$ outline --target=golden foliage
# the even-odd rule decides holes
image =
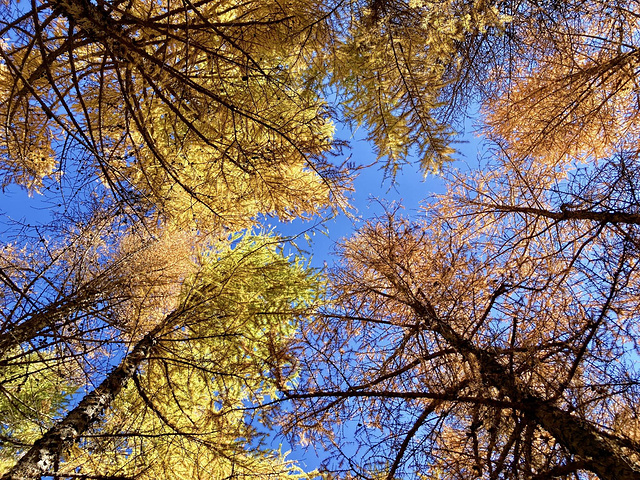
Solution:
[[[555,14],[564,19],[537,15],[533,6],[529,16],[522,14],[512,32],[519,55],[511,56],[507,62],[493,71],[488,81],[495,83],[496,93],[484,102],[487,135],[500,143],[510,155],[521,157],[530,155],[538,161],[552,163],[576,160],[591,161],[606,158],[621,152],[637,151],[637,139],[640,132],[638,105],[638,69],[639,61],[637,44],[638,18],[637,5],[629,5],[624,2],[601,2],[598,0],[560,6]]]
[[[306,474],[279,451],[259,448],[246,449],[246,443],[262,436],[251,424],[255,411],[261,404],[278,397],[278,389],[295,380],[295,361],[288,351],[290,338],[295,331],[298,316],[304,314],[315,300],[318,279],[297,261],[283,257],[278,251],[276,239],[266,236],[240,238],[232,250],[228,245],[215,252],[210,250],[200,255],[196,270],[183,281],[179,305],[165,317],[172,319],[157,340],[157,345],[147,363],[110,406],[100,424],[84,438],[82,444],[72,446],[60,473],[80,471],[87,474],[126,475],[150,479],[168,475],[178,479],[209,477],[221,478],[237,475],[259,478],[311,478],[315,473]],[[154,252],[143,250],[143,257]]]
[[[317,213],[333,204],[342,205],[343,178],[338,169],[329,169],[321,158],[333,146],[333,130],[324,101],[305,84],[301,69],[307,41],[323,34],[321,26],[308,33],[306,26],[322,14],[313,3],[250,2],[241,4],[214,2],[183,8],[180,2],[152,3],[137,1],[110,11],[78,1],[55,1],[29,16],[19,16],[19,8],[2,7],[10,26],[25,33],[0,44],[0,116],[5,133],[0,141],[0,165],[5,172],[2,184],[17,183],[32,189],[41,186],[43,178],[62,167],[81,170],[87,175],[98,175],[117,197],[133,199],[161,220],[201,229],[217,229],[222,225],[235,231],[252,225],[257,214],[276,214],[285,219]],[[71,149],[84,152],[75,158],[68,153]]]

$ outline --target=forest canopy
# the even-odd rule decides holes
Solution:
[[[3,479],[271,478],[276,479],[640,479],[639,297],[640,205],[637,197],[640,90],[638,85],[640,4],[636,1],[458,0],[157,0],[0,0],[0,183],[3,189],[23,189],[47,207],[47,218],[16,220],[3,212],[0,257],[0,474]],[[357,224],[318,270],[311,267],[309,253],[266,224],[301,219],[319,222],[353,213],[353,181],[364,169],[377,169],[381,181],[401,190],[398,173],[411,164],[443,180],[445,193],[426,197],[420,212],[408,216],[398,204],[378,199],[385,212]],[[474,168],[459,163],[463,126],[471,116],[484,145]],[[281,438],[326,453],[315,471],[287,457],[277,445]],[[350,161],[348,135],[359,129],[376,158]]]

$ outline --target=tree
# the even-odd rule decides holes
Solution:
[[[466,47],[465,40],[484,32],[500,32],[505,19],[492,3],[463,1],[375,2],[245,2],[209,1],[201,4],[167,1],[156,4],[54,0],[30,8],[9,2],[2,7],[4,32],[8,40],[1,46],[0,111],[5,129],[0,147],[4,185],[15,182],[35,190],[42,187],[43,178],[65,169],[98,176],[117,198],[157,215],[207,228],[222,224],[235,230],[249,225],[254,214],[268,212],[285,218],[316,213],[333,202],[340,205],[345,172],[322,159],[334,147],[332,118],[366,125],[380,157],[386,156],[392,172],[408,157],[412,145],[419,150],[425,169],[435,169],[449,156],[450,131],[439,116],[438,108],[452,96],[442,87],[455,81],[455,67]]]
[[[3,367],[1,380],[0,415],[2,426],[0,433],[2,444],[0,451],[0,468],[3,472],[15,463],[15,459],[19,452],[37,440],[45,430],[51,427],[55,417],[66,408],[70,397],[75,391],[75,386],[65,381],[64,376],[56,372],[54,356],[40,352],[39,356],[34,354],[23,356],[20,364]],[[13,352],[15,356],[19,352]]]
[[[303,475],[275,452],[246,450],[243,443],[257,436],[249,421],[250,407],[260,406],[264,398],[275,395],[274,385],[285,385],[292,380],[294,361],[287,351],[287,340],[296,329],[295,316],[302,314],[315,295],[317,279],[298,262],[293,262],[276,253],[276,241],[269,237],[239,238],[234,250],[204,253],[196,272],[184,282],[177,306],[142,333],[136,332],[135,347],[125,352],[119,366],[107,374],[102,382],[34,443],[3,478],[35,478],[51,472],[60,478],[97,475],[102,477],[151,478],[171,472],[177,478],[191,478],[204,472],[222,477],[237,473],[278,478]]]
[[[3,316],[0,328],[0,367],[5,369],[6,417],[14,427],[8,451],[26,453],[8,476],[54,474],[67,477],[156,476],[166,468],[185,478],[205,469],[227,476],[239,474],[287,475],[293,467],[272,450],[262,455],[245,446],[253,435],[245,413],[282,391],[301,401],[297,428],[330,434],[341,411],[347,419],[352,399],[363,402],[369,462],[353,466],[360,475],[392,478],[406,467],[433,476],[537,477],[579,475],[637,478],[637,436],[619,426],[635,422],[636,378],[632,366],[610,367],[612,358],[624,363],[635,346],[635,205],[637,8],[628,2],[468,1],[233,1],[177,2],[52,0],[37,4],[1,3],[0,86],[0,170],[3,186],[18,185],[48,193],[59,214],[49,227],[22,226],[0,255]],[[372,223],[343,247],[344,267],[335,271],[331,305],[309,328],[308,370],[296,391],[291,322],[319,282],[304,282],[276,257],[260,255],[267,244],[228,250],[240,238],[230,233],[254,227],[262,214],[289,220],[343,207],[348,172],[326,159],[342,145],[333,138],[333,121],[364,125],[390,176],[416,152],[425,171],[438,169],[451,153],[452,123],[473,100],[483,104],[487,134],[500,146],[499,165],[481,179],[460,175],[454,180],[468,189],[452,191],[414,225],[390,215],[382,224]],[[41,403],[39,389],[27,403],[17,392],[25,386],[21,369],[66,392],[84,388],[92,393],[68,412],[69,395],[58,394]],[[568,162],[590,160],[596,165],[572,174]],[[199,264],[192,259],[208,251],[212,258]],[[44,432],[39,441],[30,433],[36,426]]]
[[[332,117],[368,124],[381,156],[389,154],[391,167],[410,152],[399,140],[408,134],[426,154],[425,166],[436,167],[447,152],[444,129],[432,115],[443,75],[439,63],[450,64],[454,44],[464,32],[502,22],[494,9],[448,1],[446,9],[434,11],[432,2],[419,4],[272,2],[99,2],[56,0],[35,5],[1,4],[0,117],[4,126],[0,141],[0,166],[3,187],[18,184],[34,192],[45,191],[59,214],[47,228],[22,225],[2,254],[3,322],[0,340],[2,367],[10,368],[46,353],[69,384],[94,391],[45,435],[20,462],[28,470],[34,463],[58,469],[72,458],[60,453],[100,418],[100,412],[118,400],[136,371],[154,364],[149,352],[165,328],[175,328],[185,282],[194,272],[192,253],[230,240],[229,233],[254,226],[258,215],[274,214],[285,220],[319,213],[325,207],[342,208],[347,179],[341,165],[329,165],[324,156],[334,150]],[[160,413],[140,379],[130,402],[162,419],[181,415],[183,408]],[[167,385],[156,379],[146,386],[153,393],[189,389],[168,377],[184,373],[175,364],[165,370]],[[286,338],[278,329],[259,341],[271,349]],[[420,14],[431,10],[444,25],[435,29],[420,21]],[[411,36],[393,22],[393,11],[408,17]],[[414,61],[409,51],[427,34],[428,46]],[[140,427],[148,435],[158,435],[159,425],[146,420]],[[163,449],[150,444],[135,453],[142,459]],[[279,361],[271,360],[277,385],[285,385]],[[123,461],[119,453],[139,450],[129,447],[115,447],[113,465]],[[170,418],[186,441],[196,434]],[[338,99],[334,111],[322,96],[327,93]],[[268,354],[287,359],[277,348]],[[116,360],[122,365],[108,375]],[[100,429],[116,428],[107,421]]]
[[[45,354],[52,358],[43,367],[45,378],[60,370],[63,379],[90,392],[76,408],[66,413],[52,390],[51,408],[61,419],[39,439],[16,437],[21,443],[10,452],[25,454],[9,476],[42,475],[51,469],[75,476],[74,468],[95,469],[81,475],[107,475],[97,467],[103,458],[112,471],[124,468],[132,476],[154,471],[167,451],[195,448],[211,458],[209,464],[184,463],[179,474],[188,475],[214,464],[220,472],[248,470],[282,476],[294,467],[273,452],[243,451],[253,435],[238,410],[259,399],[268,384],[267,370],[287,368],[279,350],[292,327],[291,313],[306,294],[294,270],[289,268],[286,281],[274,275],[285,268],[273,251],[268,265],[253,269],[254,307],[261,297],[273,302],[260,312],[237,311],[246,299],[237,297],[228,306],[214,303],[247,281],[240,259],[219,290],[200,300],[205,318],[192,317],[195,306],[183,309],[188,289],[184,283],[198,272],[221,275],[229,242],[239,241],[229,233],[255,225],[257,214],[278,214],[283,220],[313,214],[342,199],[343,174],[322,159],[334,141],[325,103],[305,82],[301,67],[310,30],[298,27],[302,20],[314,23],[318,12],[310,3],[282,6],[277,2],[208,2],[196,5],[171,2],[118,4],[62,1],[28,6],[9,1],[0,6],[4,41],[0,47],[0,114],[4,126],[0,141],[2,186],[16,183],[37,192],[50,190],[59,214],[49,227],[22,226],[2,252],[3,321],[0,342],[3,368],[8,372]],[[185,381],[196,377],[210,403],[190,406],[211,411],[203,417],[219,424],[204,440],[197,428],[183,425],[183,404],[193,403]],[[129,437],[113,417],[104,421],[103,410],[115,404],[141,412]],[[165,357],[148,358],[157,342],[184,327],[186,338],[172,338],[184,352],[165,347]],[[192,256],[209,248],[216,268],[195,265]],[[211,311],[214,306],[247,321],[233,329],[228,317]],[[187,331],[196,328],[211,344],[193,345]],[[148,380],[142,372],[168,366],[164,378]],[[79,438],[92,424],[103,443]],[[166,396],[171,393],[167,411],[156,408],[157,396]],[[246,377],[233,380],[232,369],[243,367]],[[228,323],[229,332],[221,331],[214,318]],[[136,391],[126,390],[137,371]],[[264,244],[251,253],[258,263]],[[178,430],[163,431],[165,418]],[[267,316],[275,304],[283,310]],[[222,413],[214,402],[225,400]],[[273,320],[258,325],[257,317]],[[5,231],[7,240],[16,229]]]
[[[256,213],[276,213],[285,218],[314,213],[342,195],[337,174],[330,178],[320,157],[332,144],[332,125],[326,120],[324,101],[304,85],[297,56],[303,55],[305,31],[295,27],[316,13],[311,3],[282,7],[276,2],[251,2],[238,5],[222,2],[208,2],[202,5],[132,3],[96,4],[81,2],[47,2],[26,12],[13,2],[3,5],[4,32],[12,32],[2,49],[2,98],[0,102],[5,131],[2,138],[3,185],[14,181],[33,189],[42,186],[42,178],[64,169],[83,169],[84,176],[97,174],[119,199],[158,216],[209,228],[222,225],[234,231],[248,226]]]
[[[638,478],[637,408],[638,380],[634,362],[637,355],[636,307],[637,207],[637,5],[633,2],[552,2],[528,1],[500,3],[505,35],[476,31],[462,37],[458,64],[447,66],[452,83],[442,88],[443,94],[477,97],[483,107],[484,133],[495,142],[491,162],[472,174],[449,173],[449,192],[427,207],[424,216],[414,222],[400,218],[392,207],[388,216],[370,222],[340,248],[342,264],[333,271],[333,305],[305,326],[306,382],[288,394],[299,402],[292,430],[310,441],[324,441],[345,452],[340,429],[357,425],[356,460],[349,459],[349,469],[362,478],[377,477],[370,472],[386,472],[387,479],[403,473],[431,477],[544,478]]]
[[[603,2],[596,0],[583,2],[518,2],[511,7],[512,21],[508,23],[506,37],[496,45],[500,64],[493,67],[484,105],[486,116],[486,133],[514,156],[532,156],[543,162],[569,161],[576,159],[588,161],[609,157],[623,151],[637,151],[638,124],[637,93],[638,76],[637,65],[638,47],[635,33],[638,27],[638,2]]]
[[[192,258],[194,246],[200,242],[194,232],[180,232],[163,229],[152,232],[143,227],[123,225],[120,217],[112,217],[109,212],[97,211],[84,225],[79,222],[60,233],[59,227],[36,227],[40,235],[31,241],[23,232],[20,239],[28,243],[20,248],[12,243],[5,244],[2,254],[2,282],[3,317],[0,344],[4,357],[1,361],[3,366],[20,361],[22,356],[42,350],[55,349],[58,357],[72,356],[72,362],[85,371],[89,366],[82,361],[82,354],[91,355],[115,338],[139,338],[152,328],[162,314],[175,308],[182,282],[195,268]],[[23,349],[23,353],[6,354]]]
[[[446,1],[374,1],[368,2],[348,2],[343,15],[336,15],[330,49],[322,49],[314,71],[328,72],[330,91],[338,92],[338,108],[346,122],[365,127],[379,159],[384,159],[387,173],[393,178],[402,165],[415,156],[424,172],[437,171],[454,151],[450,144],[454,134],[451,122],[460,116],[461,108],[474,94],[463,93],[466,71],[459,68],[464,57],[484,35],[499,36],[507,19],[492,2]]]
[[[369,222],[340,248],[341,263],[331,274],[332,305],[304,326],[306,351],[304,381],[287,395],[298,402],[294,430],[310,440],[333,442],[341,449],[340,428],[357,423],[357,460],[349,465],[360,478],[372,478],[366,471],[385,469],[388,480],[397,475],[421,475],[425,478],[639,478],[638,410],[639,381],[634,363],[637,357],[638,225],[635,197],[637,164],[619,156],[596,168],[569,169],[528,160],[498,159],[486,171],[452,175],[450,190],[431,205],[414,222],[402,218],[392,206],[387,216]]]

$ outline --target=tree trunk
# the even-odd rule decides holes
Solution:
[[[460,335],[448,324],[439,318],[430,304],[425,301],[414,301],[409,303],[414,312],[424,321],[425,328],[438,334],[463,356],[480,374],[484,382],[497,389],[506,396],[525,414],[548,432],[571,453],[587,461],[588,465],[585,469],[591,471],[604,480],[640,480],[640,467],[629,459],[620,446],[613,441],[604,437],[589,423],[535,395],[526,388],[518,383],[516,378],[491,353],[477,347],[469,340]]]
[[[103,411],[107,408],[133,375],[137,369],[148,357],[159,333],[164,328],[171,315],[166,320],[139,341],[133,349],[94,391],[86,395],[83,399],[65,418],[43,435],[24,456],[20,458],[16,465],[3,476],[1,480],[31,480],[39,478],[48,473],[59,458],[63,448],[74,442],[87,430],[90,425],[99,419]]]
[[[55,331],[55,327],[68,320],[71,314],[78,311],[87,306],[95,304],[98,294],[97,290],[85,286],[83,292],[77,291],[66,297],[50,304],[29,316],[19,324],[9,328],[5,333],[0,334],[0,358],[8,351],[36,337],[46,328],[50,328]],[[0,360],[0,366],[4,366],[8,363],[4,360]]]

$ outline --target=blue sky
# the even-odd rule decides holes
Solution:
[[[354,190],[350,195],[352,210],[350,216],[342,213],[331,219],[321,223],[319,218],[309,221],[298,220],[288,223],[271,222],[280,234],[294,238],[296,245],[311,254],[311,265],[321,269],[325,263],[331,263],[331,256],[335,243],[352,235],[357,229],[361,222],[383,213],[382,205],[397,201],[403,206],[405,215],[410,217],[418,214],[421,205],[430,197],[436,194],[444,193],[444,179],[436,174],[423,175],[416,160],[413,164],[404,166],[398,175],[394,184],[385,175],[380,162],[360,171],[354,181]],[[457,150],[452,167],[466,169],[476,165],[480,146],[480,138],[472,134],[471,119],[465,127],[466,133],[462,134],[454,146]],[[349,138],[344,130],[339,133],[343,139],[349,140],[351,148],[344,151],[356,165],[369,165],[375,162],[375,155],[370,144],[359,135]],[[312,239],[308,244],[304,237],[306,231]]]
[[[398,175],[394,184],[384,178],[384,172],[375,165],[367,169],[362,170],[354,182],[355,189],[351,196],[353,210],[351,218],[343,213],[323,223],[323,229],[318,224],[318,220],[309,222],[297,220],[286,224],[275,223],[277,232],[294,237],[297,247],[311,252],[311,266],[321,269],[333,262],[332,254],[336,242],[349,237],[357,230],[360,223],[384,212],[382,206],[393,201],[401,203],[406,216],[411,217],[419,214],[420,206],[432,196],[444,192],[445,181],[442,177],[432,174],[425,177],[416,163],[405,166]],[[307,471],[318,468],[323,460],[330,455],[319,445],[310,445],[304,448],[278,436],[273,440],[275,449],[282,441],[282,451],[291,451],[287,458],[298,461],[301,467]],[[472,168],[478,165],[478,158],[481,147],[481,139],[474,135],[468,126],[466,132],[455,146],[457,150],[452,167],[462,169]],[[365,140],[351,139],[351,149],[344,151],[356,165],[366,165],[374,162],[375,156],[370,145]],[[342,425],[345,437],[341,450],[346,453],[356,450],[355,438],[349,440],[350,429],[355,429],[356,420],[352,425]],[[303,236],[304,232],[314,228],[319,231],[311,237],[311,242],[307,243]],[[326,234],[318,233],[321,228]]]
[[[313,267],[322,268],[325,262],[330,262],[330,254],[336,242],[351,235],[358,227],[360,222],[383,212],[382,205],[394,201],[402,203],[406,216],[413,216],[417,213],[422,202],[430,196],[444,191],[444,182],[440,176],[432,174],[424,176],[416,162],[404,166],[398,175],[394,185],[381,168],[382,162],[359,171],[354,181],[354,191],[350,193],[351,216],[341,213],[334,218],[323,222],[319,217],[309,221],[296,220],[285,224],[272,219],[267,221],[266,227],[273,226],[281,235],[293,238],[298,247],[311,254]],[[6,187],[0,197],[0,235],[3,234],[2,224],[8,219],[34,225],[47,223],[50,219],[51,205],[45,196],[37,193],[30,196],[24,189],[15,185]],[[371,145],[363,139],[363,135],[357,133],[349,139],[349,132],[343,129],[339,132],[340,138],[350,141],[350,148],[345,148],[344,153],[356,165],[371,165],[376,161]],[[479,139],[470,132],[470,127],[466,126],[467,133],[461,136],[459,142],[454,145],[458,151],[453,167],[466,168],[477,163]],[[304,238],[304,232],[308,232],[312,241],[309,245]],[[51,198],[56,196],[57,192],[52,192]]]
[[[421,204],[431,196],[444,191],[444,180],[437,175],[424,176],[416,162],[403,168],[393,184],[379,167],[381,163],[362,170],[354,181],[354,190],[350,196],[352,208],[351,215],[342,213],[329,220],[315,219],[307,222],[299,220],[288,223],[283,223],[271,220],[272,225],[279,234],[293,238],[298,247],[310,254],[312,267],[321,269],[333,262],[332,253],[337,242],[352,235],[361,223],[383,212],[383,205],[394,201],[403,204],[405,216],[414,216],[418,214]],[[29,196],[24,189],[13,185],[6,188],[0,197],[0,237],[9,242],[4,227],[8,219],[31,225],[46,224],[51,218],[47,195],[34,194]],[[323,458],[327,456],[320,446],[311,446],[305,449],[297,445],[289,445],[282,437],[275,437],[273,445],[276,449],[281,441],[283,451],[292,450],[288,458],[299,461],[302,468],[306,470],[317,468]],[[358,135],[349,139],[344,130],[339,133],[351,143],[344,152],[356,166],[374,164],[375,156],[370,145]],[[467,168],[477,164],[479,139],[467,132],[455,146],[458,150],[453,167]],[[308,243],[304,237],[306,231],[312,240]],[[53,196],[59,192],[52,192]]]

